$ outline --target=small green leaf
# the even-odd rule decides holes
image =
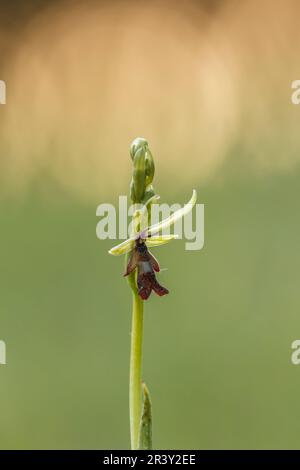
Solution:
[[[152,408],[150,396],[147,386],[143,382],[142,386],[143,392],[143,407],[141,419],[140,423],[139,442],[139,450],[152,450]]]

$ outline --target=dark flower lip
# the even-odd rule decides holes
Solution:
[[[152,290],[160,297],[169,293],[168,289],[160,285],[156,278],[155,272],[160,272],[160,267],[158,262],[156,259],[148,249],[143,239],[139,237],[136,239],[135,246],[129,257],[126,269],[124,276],[127,276],[137,269],[137,280],[138,294],[143,300],[147,300],[151,294]]]
[[[168,289],[159,284],[154,273],[155,272],[148,272],[146,273],[142,273],[138,274],[137,282],[138,288],[138,293],[140,297],[144,300],[148,299],[152,291],[153,290],[157,295],[162,296],[163,296],[169,293]]]

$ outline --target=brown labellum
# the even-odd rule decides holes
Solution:
[[[155,273],[160,271],[159,263],[149,251],[143,239],[139,238],[135,241],[135,246],[130,255],[126,271],[123,276],[126,276],[133,272],[137,267],[137,278],[138,294],[143,300],[147,300],[153,290],[157,295],[162,296],[167,294],[170,292],[158,283]]]

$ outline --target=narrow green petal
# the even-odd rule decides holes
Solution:
[[[147,238],[145,242],[148,247],[152,247],[161,245],[165,244],[174,239],[178,239],[178,235],[174,234],[169,234],[171,235],[166,235],[154,236],[150,238]]]
[[[160,196],[158,195],[153,195],[153,196],[149,198],[145,204],[146,208],[147,207],[151,204],[157,204],[159,202],[160,198]]]
[[[133,249],[135,241],[134,242],[134,238],[129,238],[129,239],[114,247],[109,250],[109,254],[116,256],[122,255],[127,253]]]
[[[176,211],[171,215],[167,218],[161,222],[150,227],[149,226],[148,233],[150,235],[155,234],[173,225],[174,223],[187,214],[192,210],[196,202],[197,196],[196,190],[193,190],[192,196],[190,200],[187,204],[184,205],[184,207]]]

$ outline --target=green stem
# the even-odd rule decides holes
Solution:
[[[133,295],[132,327],[131,334],[130,372],[129,396],[130,418],[130,426],[131,446],[132,450],[137,450],[139,447],[139,432],[142,407],[141,396],[141,382],[142,360],[143,321],[143,302],[135,289]]]

